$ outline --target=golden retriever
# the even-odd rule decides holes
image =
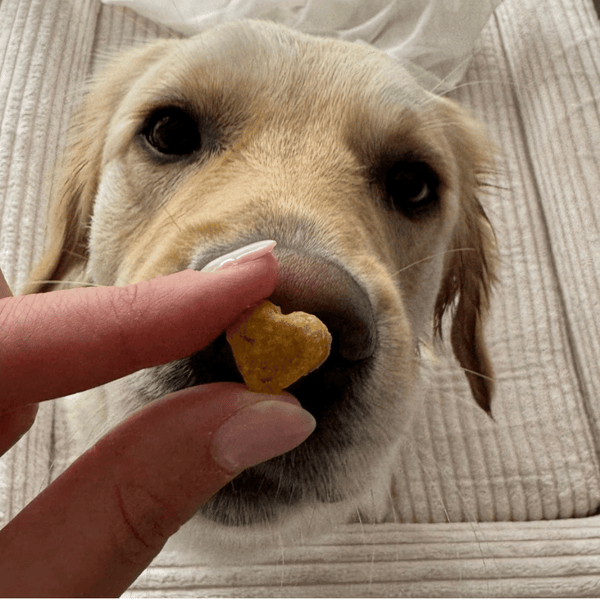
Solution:
[[[403,66],[369,46],[307,36],[267,22],[252,21],[229,24],[188,39],[160,41],[118,56],[92,84],[74,120],[57,192],[51,203],[48,246],[32,276],[28,292],[45,292],[72,280],[82,285],[123,285],[189,268],[198,269],[229,251],[260,240],[274,239],[280,267],[280,281],[271,300],[287,311],[302,310],[315,314],[328,325],[334,340],[331,354],[324,365],[289,388],[319,423],[313,435],[297,449],[244,472],[204,507],[195,521],[219,531],[259,531],[325,515],[324,520],[348,519],[357,509],[384,519],[390,464],[416,402],[420,341],[442,331],[442,315],[451,311],[451,344],[478,404],[489,411],[493,377],[482,332],[496,263],[494,236],[478,198],[482,190],[481,177],[490,172],[492,151],[481,126],[456,104],[423,90]],[[166,366],[144,370],[91,392],[96,401],[78,403],[79,430],[90,440],[153,400],[178,389],[207,382],[241,380],[223,335],[201,352]]]

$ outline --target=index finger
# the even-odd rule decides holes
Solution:
[[[275,287],[277,276],[277,262],[271,253],[255,260],[212,273],[189,270],[119,288],[111,287],[84,288],[0,299],[0,400],[3,410],[58,397],[95,387],[143,368],[165,363],[185,357],[207,345],[245,309],[270,295]]]

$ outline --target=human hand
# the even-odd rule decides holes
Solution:
[[[0,532],[0,596],[112,596],[122,594],[157,554],[169,537],[213,495],[243,469],[289,450],[308,438],[316,423],[289,393],[280,396],[251,393],[241,384],[219,383],[189,388],[169,395],[132,416],[98,442],[37,497]],[[39,402],[100,385],[139,369],[183,358],[208,344],[249,306],[272,294],[277,278],[277,262],[268,249],[253,255],[254,260],[212,273],[186,271],[122,288],[84,288],[13,298],[0,272],[0,329],[0,453],[9,448],[32,425]]]

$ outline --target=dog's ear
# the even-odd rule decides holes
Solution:
[[[444,100],[441,109],[447,113],[444,118],[444,128],[459,170],[460,216],[454,235],[451,252],[446,255],[443,281],[436,301],[434,319],[435,333],[442,337],[442,316],[451,308],[453,312],[451,331],[451,341],[454,353],[465,373],[475,400],[485,411],[490,412],[494,386],[494,377],[484,337],[484,325],[490,302],[491,288],[496,279],[497,250],[495,236],[491,225],[478,198],[482,192],[482,178],[491,173],[494,150],[487,138],[481,125],[468,115],[466,111],[449,101]]]
[[[46,292],[55,288],[68,273],[83,274],[88,258],[88,232],[95,198],[100,178],[101,165],[106,133],[115,110],[133,83],[155,62],[163,55],[170,41],[162,40],[121,55],[109,63],[102,73],[91,82],[80,106],[72,119],[66,147],[52,182],[46,229],[48,233],[45,250],[30,275],[24,293]]]

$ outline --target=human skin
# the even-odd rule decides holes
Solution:
[[[254,394],[241,384],[217,383],[185,389],[162,398],[118,426],[79,459],[0,531],[0,596],[114,596],[123,593],[163,547],[169,537],[211,497],[243,469],[289,450],[305,440],[315,427],[314,420],[291,395]],[[187,271],[121,288],[86,288],[13,298],[4,278],[0,276],[0,453],[11,447],[33,424],[39,402],[94,387],[139,369],[183,358],[208,344],[250,306],[271,295],[277,280],[277,262],[270,251],[262,251],[252,260],[210,274]]]

